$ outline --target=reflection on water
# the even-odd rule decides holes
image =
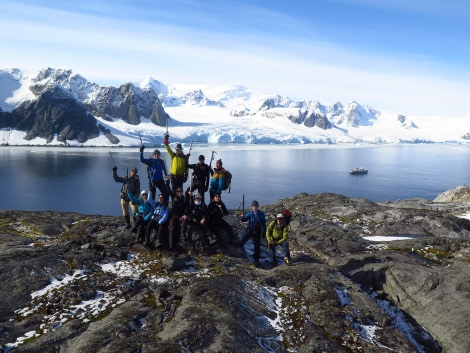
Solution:
[[[467,157],[469,147],[453,145],[407,145],[363,147],[343,146],[225,146],[193,145],[189,163],[196,163],[198,154],[204,154],[209,165],[212,150],[216,159],[222,159],[224,167],[233,173],[231,192],[222,194],[222,198],[229,208],[235,209],[241,206],[242,196],[245,195],[245,210],[255,198],[263,205],[304,192],[310,193],[331,192],[353,197],[362,197],[375,201],[383,201],[410,198],[434,199],[439,193],[459,185],[468,184],[467,177],[470,163]],[[112,179],[113,161],[110,156],[110,150],[117,166],[119,176],[124,176],[135,165],[139,170],[142,188],[148,187],[145,165],[140,162],[138,148],[109,149],[100,148],[0,147],[1,160],[0,177],[2,184],[2,194],[0,205],[1,209],[52,210],[79,212],[89,214],[120,215],[119,195],[120,185]],[[356,176],[349,174],[349,170],[362,165],[370,170],[368,174]],[[169,168],[170,160],[164,148],[159,148]],[[147,159],[154,149],[149,147],[144,154]],[[186,153],[190,146],[183,146]]]

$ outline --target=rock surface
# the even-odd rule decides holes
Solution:
[[[119,218],[54,212],[0,211],[0,350],[19,352],[392,352],[470,352],[469,322],[470,305],[470,221],[455,215],[468,212],[466,204],[455,200],[434,202],[418,199],[381,203],[329,193],[310,195],[305,193],[261,207],[270,221],[285,206],[293,212],[289,242],[294,263],[292,267],[280,264],[273,269],[268,268],[269,254],[264,242],[260,268],[250,264],[250,240],[242,250],[228,245],[205,256],[188,251],[177,254],[161,251],[151,251],[136,242]],[[396,237],[402,235],[407,239],[382,242],[371,241],[369,236]],[[245,227],[232,215],[227,218],[240,234]]]

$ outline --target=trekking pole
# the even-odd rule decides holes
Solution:
[[[242,198],[242,210],[244,216],[245,213],[245,197],[243,193]]]
[[[126,170],[126,191],[130,190],[129,189],[129,176],[128,167]]]
[[[116,166],[112,155],[111,150],[109,153],[111,157],[114,168]]]

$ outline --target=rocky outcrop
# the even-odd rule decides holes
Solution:
[[[96,97],[92,100],[89,100],[84,103],[88,110],[95,115],[107,119],[120,119],[132,125],[136,125],[140,124],[142,118],[150,119],[155,125],[164,126],[169,116],[164,110],[160,99],[155,91],[148,89],[141,89],[135,86],[131,83],[126,83],[117,88],[115,87],[106,87],[99,90]]]
[[[464,203],[470,203],[470,186],[462,185],[446,191],[438,195],[434,200],[435,203],[442,202],[447,203],[451,202]]]
[[[67,91],[58,85],[51,85],[41,92],[36,100],[25,102],[11,112],[0,113],[3,115],[0,120],[0,127],[6,127],[26,132],[25,140],[31,140],[37,137],[46,139],[46,143],[51,142],[57,135],[57,140],[65,143],[68,140],[76,140],[80,143],[99,136],[99,131],[96,119],[92,115],[88,113],[84,106],[79,102]]]
[[[454,215],[466,212],[465,205],[435,203],[424,200],[404,200],[397,202],[379,203],[327,193],[313,195],[303,194],[261,207],[270,221],[285,206],[293,212],[289,239],[294,266],[280,265],[271,270],[267,244],[263,240],[261,267],[251,265],[251,241],[242,249],[229,244],[212,246],[204,257],[185,245],[176,253],[150,250],[137,243],[120,218],[51,212],[0,211],[0,344],[5,351],[25,352],[329,352],[465,352],[470,350],[470,338],[467,334],[470,295],[470,221]],[[368,240],[371,235],[392,236],[407,235],[407,239],[379,242]],[[227,218],[239,234],[246,227],[232,215]]]

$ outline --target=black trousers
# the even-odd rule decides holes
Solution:
[[[149,186],[151,193],[152,191],[152,196],[153,200],[155,200],[156,194],[156,188],[158,188],[161,194],[162,193],[164,195],[166,200],[168,201],[169,199],[169,192],[167,188],[167,186],[164,180],[162,178],[162,180],[155,181],[157,180],[152,180],[150,185]]]
[[[253,257],[255,262],[258,262],[260,258],[261,238],[261,229],[257,230],[255,230],[252,228],[248,228],[244,234],[240,242],[240,246],[242,246],[251,238],[253,239],[254,247],[254,255]]]

